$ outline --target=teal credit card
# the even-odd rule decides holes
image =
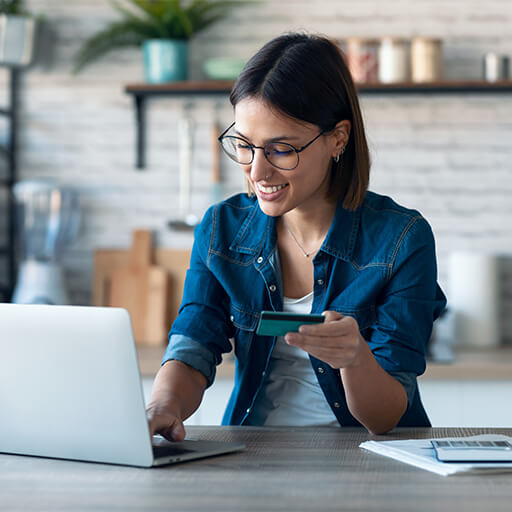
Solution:
[[[257,327],[256,334],[266,336],[283,336],[289,332],[298,332],[300,326],[307,324],[316,324],[323,323],[325,318],[323,315],[317,314],[296,314],[284,312],[262,311],[259,322]]]

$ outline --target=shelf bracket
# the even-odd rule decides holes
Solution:
[[[145,168],[146,162],[146,97],[142,94],[134,94],[134,99],[136,119],[136,168],[140,170]]]

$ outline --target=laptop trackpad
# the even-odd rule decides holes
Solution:
[[[155,435],[153,439],[152,445],[155,463],[158,459],[168,463],[189,460],[223,454],[241,450],[246,446],[242,443],[202,440],[187,440],[180,442],[171,442],[159,435]]]
[[[187,453],[191,453],[195,450],[186,449],[181,446],[170,443],[154,444],[153,443],[152,447],[154,458],[169,457],[187,454]]]

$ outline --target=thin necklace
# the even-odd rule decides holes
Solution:
[[[282,217],[283,223],[287,231],[300,249],[305,257],[308,258],[319,250],[322,244],[315,250],[310,252],[306,252],[302,246],[288,227],[285,220],[284,221],[284,217]]]

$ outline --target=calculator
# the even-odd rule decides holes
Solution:
[[[506,440],[466,440],[458,438],[451,439],[431,440],[432,445],[435,450],[438,459],[443,462],[480,462],[484,463],[497,462],[512,462],[512,445],[510,441]]]

